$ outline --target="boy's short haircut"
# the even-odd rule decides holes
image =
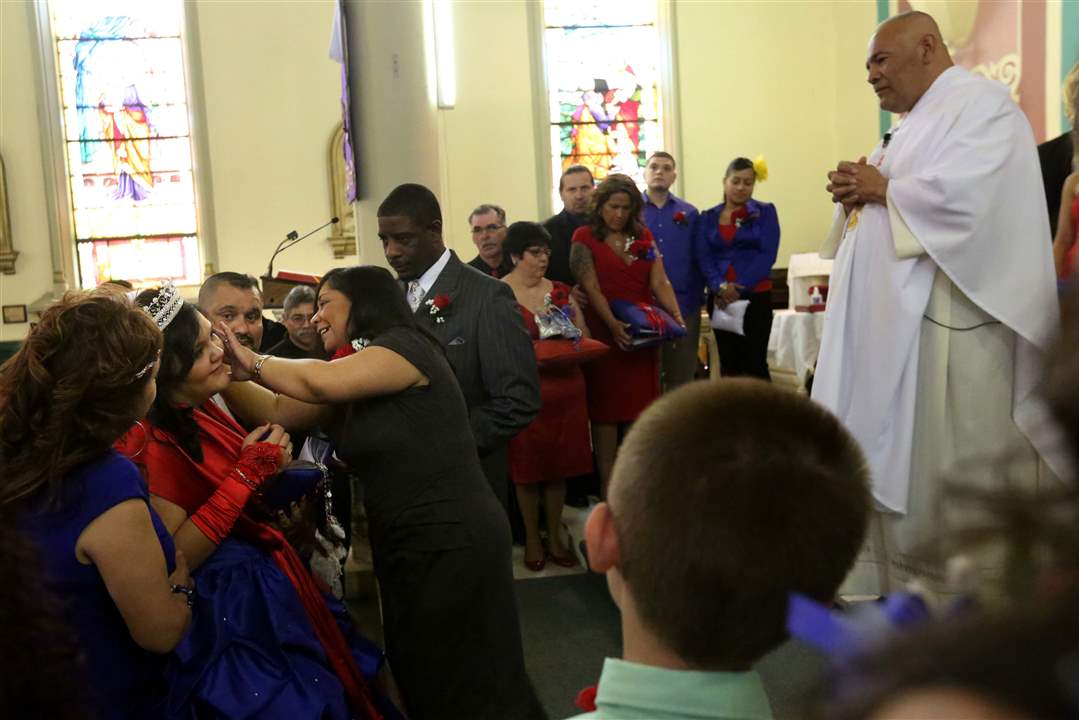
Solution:
[[[788,594],[796,591],[822,602],[831,601],[857,556],[865,536],[870,505],[869,474],[859,445],[831,413],[806,398],[757,380],[727,380],[695,382],[660,398],[640,416],[620,449],[611,484],[610,501],[620,545],[620,571],[642,621],[662,642],[693,666],[710,670],[746,668],[785,640]]]

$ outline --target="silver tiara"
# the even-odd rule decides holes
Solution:
[[[159,329],[164,330],[176,316],[184,304],[183,299],[175,286],[170,282],[165,282],[151,302],[143,310],[152,317]]]

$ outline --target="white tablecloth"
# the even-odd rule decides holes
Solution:
[[[775,311],[768,348],[768,363],[771,368],[795,374],[800,379],[804,379],[807,372],[815,367],[819,351],[824,321],[824,313],[797,312],[793,310]]]

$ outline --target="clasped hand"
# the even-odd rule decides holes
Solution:
[[[854,209],[867,204],[887,204],[886,196],[888,181],[876,167],[867,163],[867,159],[863,156],[858,162],[843,161],[838,164],[836,169],[827,174],[829,182],[825,189],[831,194],[833,202],[841,203],[848,215]]]

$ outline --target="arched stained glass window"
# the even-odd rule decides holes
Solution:
[[[553,183],[553,208],[559,208],[558,179],[564,169],[577,163],[589,167],[597,181],[616,171],[633,177],[643,190],[643,170],[648,155],[663,148],[658,68],[660,53],[656,0],[545,0],[543,5],[544,27],[544,54],[547,78]]]
[[[92,287],[108,279],[126,279],[139,286],[170,280],[182,285],[201,282],[195,184],[182,34],[182,4],[175,0],[133,3],[84,0],[49,0],[49,12],[56,63],[70,207],[81,287]]]

